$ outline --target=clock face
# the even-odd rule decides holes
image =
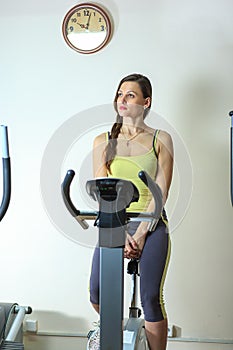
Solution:
[[[63,22],[63,35],[68,45],[75,50],[82,53],[92,53],[98,51],[106,45],[111,35],[111,24],[109,16],[101,7],[93,4],[79,4],[72,8],[66,15]]]

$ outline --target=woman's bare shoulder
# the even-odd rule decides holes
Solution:
[[[163,149],[166,148],[171,153],[173,153],[173,143],[171,135],[166,131],[162,130],[160,130],[158,136],[158,145],[159,149]]]
[[[162,141],[165,141],[170,142],[172,140],[171,136],[168,132],[163,130],[159,130],[158,138]]]
[[[100,134],[95,137],[94,141],[94,145],[97,146],[101,144],[106,143],[107,138],[106,135],[108,133],[104,132]]]
[[[149,134],[154,135],[155,135],[157,131],[158,133],[158,140],[164,143],[170,143],[172,139],[170,134],[166,131],[161,129],[157,129],[149,127],[148,126],[146,130]]]

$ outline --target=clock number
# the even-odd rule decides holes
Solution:
[[[105,31],[105,29],[104,25],[101,25],[101,31]]]
[[[99,18],[99,22],[102,22],[102,18],[100,16]]]
[[[84,16],[89,16],[90,12],[89,10],[84,10]]]

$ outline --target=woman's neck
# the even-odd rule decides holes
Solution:
[[[146,125],[143,121],[137,122],[139,121],[132,122],[132,119],[129,123],[129,121],[123,121],[122,128],[121,126],[121,130],[124,134],[133,135],[134,135],[140,132],[140,133],[145,129]]]

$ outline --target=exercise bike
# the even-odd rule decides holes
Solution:
[[[24,350],[23,337],[23,327],[22,327],[25,314],[30,314],[32,311],[31,307],[20,306],[16,303],[0,303],[0,350]],[[11,174],[10,161],[8,141],[8,134],[6,126],[1,125],[0,130],[1,130],[2,150],[3,177],[3,193],[2,200],[0,208],[0,222],[6,214],[10,201],[11,191]]]
[[[135,304],[136,278],[138,274],[138,266],[137,261],[133,260],[129,262],[128,269],[133,279],[133,295],[128,319],[123,320],[124,274],[124,248],[125,242],[126,226],[129,221],[146,221],[150,222],[150,230],[153,230],[161,214],[162,206],[162,195],[160,189],[148,175],[145,171],[140,171],[138,175],[151,192],[156,204],[155,209],[153,213],[146,213],[126,212],[131,202],[139,201],[139,191],[132,182],[126,180],[113,178],[99,178],[92,180],[86,182],[86,191],[92,199],[98,202],[99,206],[99,211],[82,211],[77,209],[70,198],[70,185],[76,173],[72,170],[68,170],[62,185],[62,196],[67,209],[70,213],[84,229],[88,229],[88,224],[85,220],[95,220],[95,224],[99,229],[100,265],[100,350],[145,350],[149,349],[145,332],[144,321],[140,316],[140,311]]]

